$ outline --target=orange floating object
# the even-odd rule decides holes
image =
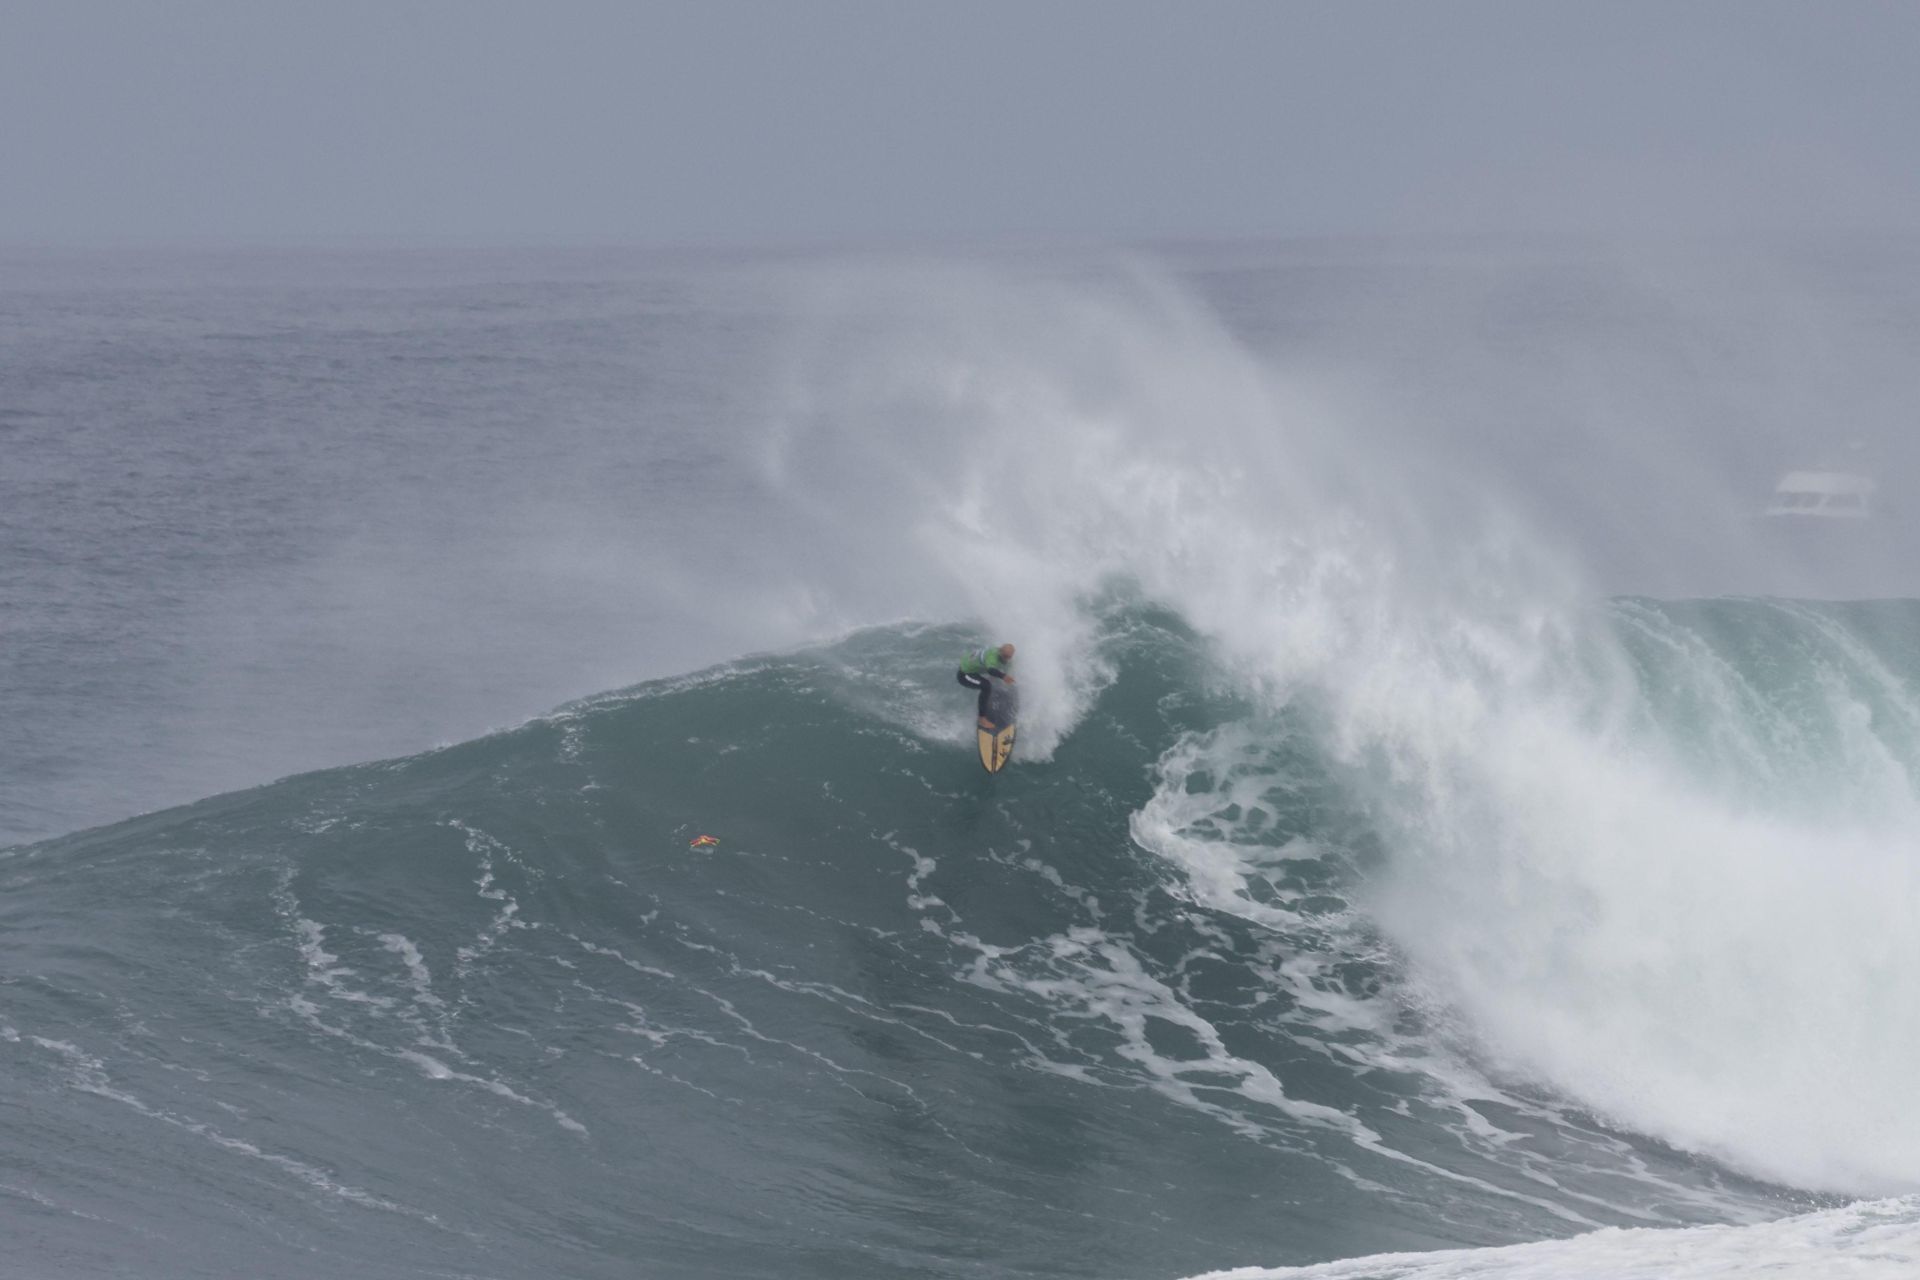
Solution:
[[[689,843],[689,849],[696,849],[717,847],[720,842],[715,836],[702,834],[697,837]]]

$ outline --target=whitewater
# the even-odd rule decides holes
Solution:
[[[1920,1038],[1920,615],[1897,522],[1852,547],[1764,547],[1746,496],[1754,424],[1680,437],[1658,400],[1750,410],[1780,394],[1757,372],[1783,331],[1819,321],[1883,399],[1897,377],[1877,357],[1920,312],[1920,274],[1895,257],[1852,311],[1853,264],[1721,265],[1292,247],[1181,257],[719,260],[597,254],[9,260],[3,305],[9,631],[0,861],[0,1217],[23,1274],[1335,1277],[1908,1276],[1920,1269],[1920,1125],[1907,1101]],[[1023,736],[1006,775],[979,772],[954,658],[1001,638],[1019,642]]]

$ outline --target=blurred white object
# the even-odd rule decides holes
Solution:
[[[1876,483],[1870,478],[1849,472],[1822,470],[1789,471],[1779,480],[1765,510],[1767,517],[1863,520],[1871,517]]]

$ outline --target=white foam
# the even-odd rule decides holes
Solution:
[[[484,1077],[456,1070],[427,1054],[409,1049],[397,1051],[394,1056],[415,1066],[423,1075],[432,1080],[460,1082],[477,1086],[498,1096],[520,1105],[549,1112],[562,1128],[586,1136],[589,1130],[555,1104],[534,1099],[518,1092],[496,1078]]]
[[[1920,1204],[1911,1198],[1863,1203],[1758,1225],[1669,1229],[1606,1229],[1570,1239],[1482,1249],[1378,1255],[1304,1267],[1246,1267],[1204,1273],[1190,1280],[1751,1280],[1909,1280],[1920,1273]]]
[[[274,1166],[313,1188],[365,1208],[376,1209],[412,1217],[440,1226],[437,1217],[339,1181],[317,1165],[264,1149],[252,1143],[231,1136],[207,1123],[150,1105],[132,1093],[113,1084],[103,1061],[70,1042],[32,1035],[31,1043],[59,1055],[70,1067],[69,1082],[73,1088],[123,1105],[142,1115],[199,1137],[218,1147]]]
[[[1788,713],[1766,714],[1773,694],[1742,687],[1711,642],[1673,635],[1669,656],[1646,668],[1611,637],[1580,577],[1471,478],[1420,452],[1419,432],[1377,435],[1358,401],[1268,369],[1176,288],[1144,271],[1114,287],[1009,282],[959,271],[842,272],[821,288],[819,326],[802,337],[763,452],[764,475],[809,531],[795,542],[797,579],[821,562],[848,566],[834,606],[846,613],[978,614],[990,635],[1020,642],[1029,760],[1042,758],[1076,725],[1111,674],[1099,661],[1094,595],[1116,577],[1175,609],[1213,643],[1221,665],[1256,702],[1307,714],[1354,800],[1374,816],[1388,859],[1361,903],[1410,962],[1422,1002],[1456,1010],[1485,1060],[1578,1099],[1621,1124],[1799,1186],[1885,1194],[1920,1185],[1920,1110],[1908,1106],[1920,1042],[1919,720],[1902,682],[1803,618],[1812,693]],[[1290,904],[1248,900],[1216,850],[1175,848],[1178,814],[1144,813],[1136,831],[1183,866],[1202,901],[1284,916]],[[952,922],[923,914],[923,926],[961,938]],[[1366,1011],[1325,1003],[1326,1017],[1352,1019]]]
[[[468,850],[479,857],[478,876],[475,882],[477,896],[499,904],[495,914],[473,942],[456,950],[456,976],[465,976],[476,961],[486,956],[509,931],[533,928],[528,922],[519,918],[520,904],[497,883],[493,861],[495,857],[515,863],[530,875],[541,874],[518,860],[509,847],[482,831],[455,820],[449,820],[443,824],[462,832]]]
[[[1269,1018],[1278,1028],[1297,1029],[1291,1040],[1337,1061],[1344,1070],[1382,1070],[1425,1079],[1419,1102],[1431,1137],[1450,1132],[1467,1160],[1508,1168],[1553,1191],[1552,1197],[1527,1197],[1461,1171],[1460,1162],[1396,1151],[1365,1125],[1355,1124],[1344,1136],[1371,1154],[1414,1165],[1498,1197],[1520,1199],[1579,1225],[1596,1225],[1584,1206],[1659,1223],[1670,1219],[1647,1209],[1647,1203],[1688,1204],[1717,1217],[1752,1218],[1752,1209],[1700,1186],[1654,1175],[1626,1143],[1589,1134],[1585,1120],[1570,1125],[1551,1106],[1508,1092],[1422,1020],[1408,1024],[1405,992],[1366,997],[1350,993],[1344,971],[1357,961],[1389,983],[1401,965],[1380,942],[1365,914],[1287,883],[1300,865],[1318,862],[1325,850],[1296,838],[1283,838],[1270,815],[1298,803],[1295,779],[1274,763],[1272,722],[1232,724],[1182,739],[1162,757],[1156,793],[1132,821],[1134,839],[1182,868],[1184,887],[1196,902],[1274,930],[1262,954],[1234,959],[1241,970],[1259,977],[1278,1002]],[[1483,1109],[1489,1101],[1557,1128],[1560,1154],[1545,1157],[1490,1121]],[[1601,1196],[1582,1190],[1565,1176],[1587,1157],[1612,1175],[1601,1184],[1642,1183],[1642,1190]],[[1402,1099],[1395,1110],[1410,1115],[1414,1100]],[[1189,922],[1203,930],[1204,916]]]

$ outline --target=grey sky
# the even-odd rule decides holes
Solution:
[[[1920,228],[1920,6],[1888,3],[737,3],[186,0],[0,0],[0,243],[283,242],[361,238],[467,242],[786,242],[1022,236],[1154,237],[1486,231],[1680,232]]]

